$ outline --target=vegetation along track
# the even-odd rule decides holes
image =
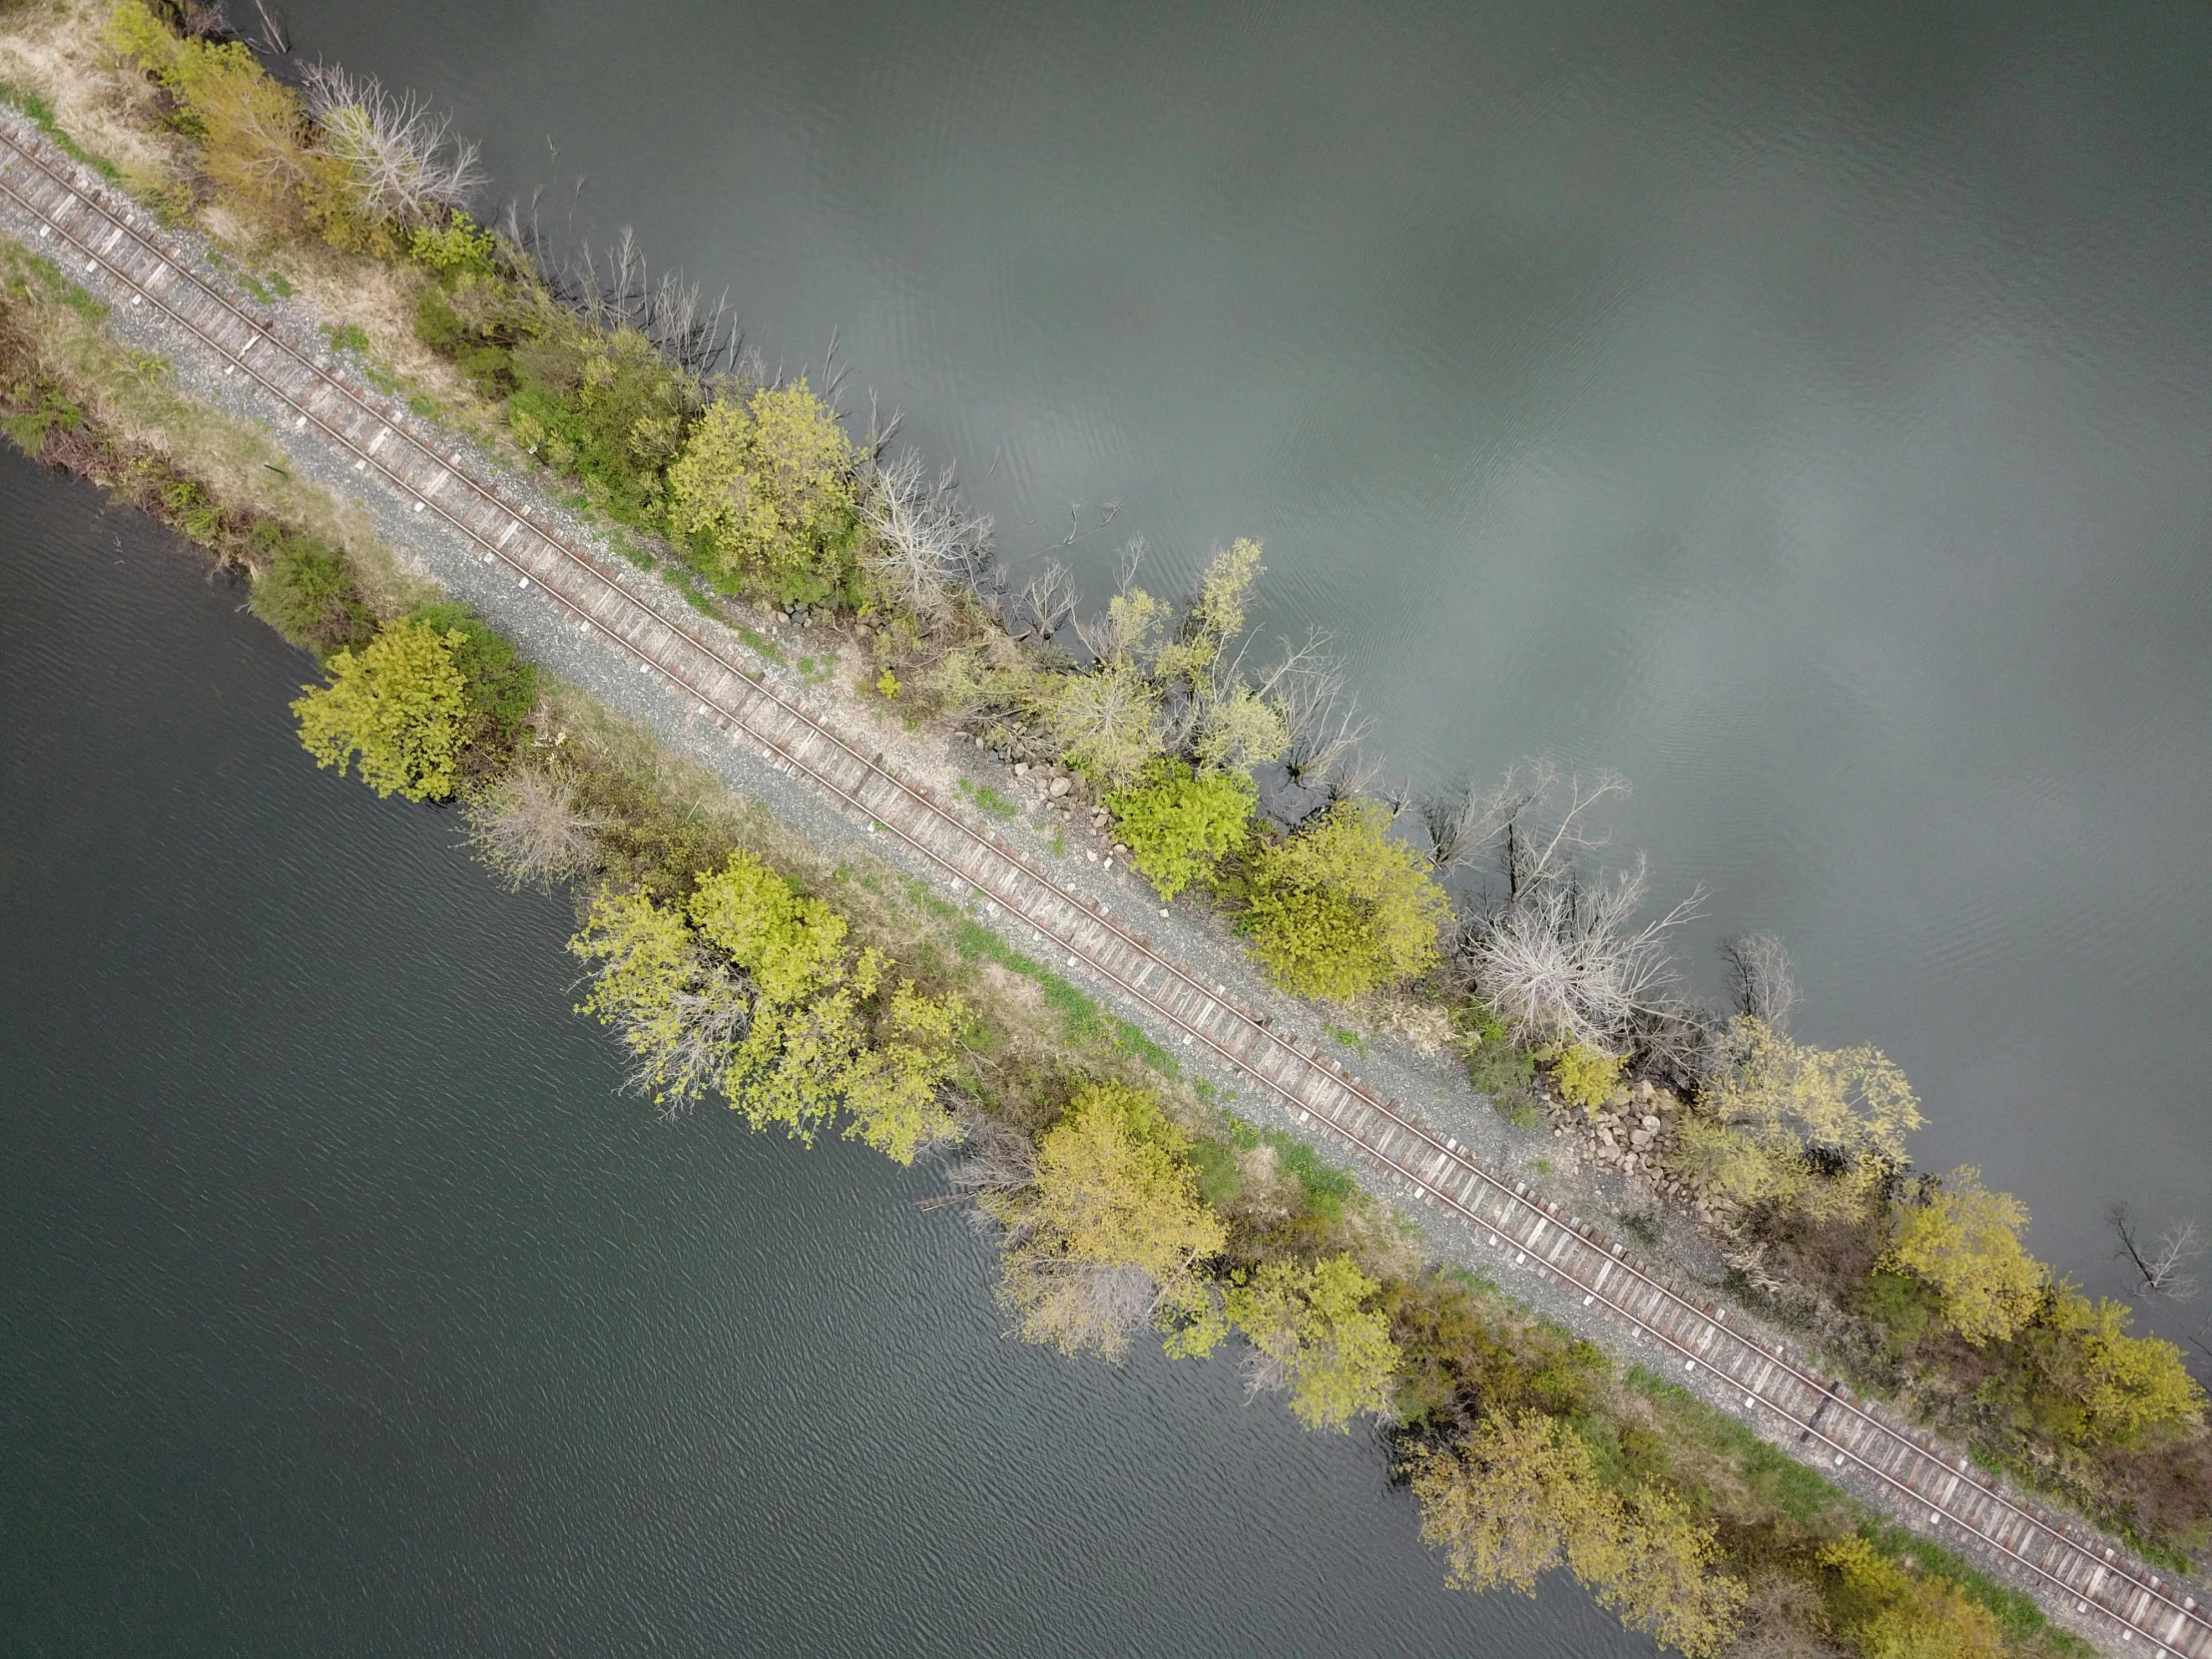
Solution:
[[[2016,1568],[2069,1623],[2098,1612],[2148,1652],[2212,1659],[2212,1622],[2194,1600],[2088,1530],[2011,1496],[1962,1457],[1685,1295],[1575,1218],[1479,1166],[1456,1142],[1235,1001],[1096,904],[1077,896],[990,827],[973,825],[891,771],[704,635],[674,594],[532,518],[529,506],[340,366],[294,346],[200,275],[195,261],[89,176],[12,121],[0,125],[0,195],[36,223],[36,244],[77,279],[102,278],[120,304],[151,307],[278,400],[298,434],[313,429],[418,512],[442,520],[486,565],[502,565],[581,632],[595,635],[690,702],[737,743],[755,745],[778,770],[814,781],[871,833],[885,832],[941,871],[1141,1004],[1192,1046],[1264,1089],[1303,1123],[1318,1121],[1414,1196],[1473,1227],[1476,1238],[1648,1337],[1685,1374],[1705,1373],[1771,1438],[1836,1469],[1854,1468],[1892,1498],[1891,1507],[1923,1530],[1984,1549]]]

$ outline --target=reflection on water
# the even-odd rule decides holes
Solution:
[[[623,226],[733,299],[771,363],[818,364],[829,338],[934,454],[958,456],[1018,556],[1058,539],[1069,500],[1118,499],[1171,591],[1233,534],[1267,540],[1274,629],[1333,628],[1399,769],[1439,785],[1542,750],[1635,779],[1617,835],[1652,852],[1661,893],[1715,893],[1694,966],[1711,983],[1722,932],[1781,932],[1807,981],[1802,1036],[1883,1043],[1918,1081],[1936,1119],[1918,1151],[1935,1168],[1971,1157],[2035,1209],[2034,1244],[2097,1291],[2121,1291],[2096,1215],[2112,1195],[2164,1216],[2212,1189],[2212,1147],[2194,1043],[2212,958],[2212,884],[2192,879],[2212,835],[2212,153],[2200,67],[2212,54],[2212,14],[2178,0],[2109,13],[2036,4],[1674,6],[1639,15],[1578,0],[1348,5],[755,4],[296,0],[299,42],[446,100],[552,235],[603,238]],[[1104,537],[1073,550],[1096,593],[1116,552]]]
[[[989,1250],[952,1212],[915,1209],[938,1182],[837,1142],[807,1155],[714,1112],[673,1128],[615,1092],[620,1065],[603,1032],[570,1014],[564,902],[503,892],[455,846],[452,816],[387,802],[311,766],[284,709],[309,669],[151,525],[0,450],[0,1652],[55,1655],[234,1654],[1649,1654],[1568,1584],[1535,1601],[1448,1595],[1372,1438],[1304,1435],[1272,1401],[1246,1409],[1233,1364],[1075,1366],[1001,1338],[988,1301]]]

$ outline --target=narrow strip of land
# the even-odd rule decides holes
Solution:
[[[2094,1612],[2146,1652],[2212,1659],[2212,1619],[2193,1599],[2099,1535],[2014,1494],[1958,1454],[1679,1289],[1580,1220],[1486,1169],[1460,1145],[1169,955],[1103,904],[1080,896],[993,827],[972,823],[781,689],[667,590],[549,523],[492,470],[356,378],[343,364],[300,348],[239,303],[177,244],[18,122],[0,125],[0,197],[30,221],[35,245],[87,288],[159,316],[276,400],[295,434],[313,433],[371,480],[555,608],[566,624],[655,678],[728,736],[821,790],[867,832],[892,838],[946,879],[976,893],[1010,931],[1025,927],[1147,1012],[1184,1045],[1264,1090],[1302,1123],[1325,1129],[1407,1194],[1469,1225],[1480,1240],[1642,1335],[1683,1377],[1717,1381],[1766,1437],[1808,1461],[1862,1475],[1907,1525],[2007,1562],[2067,1624]]]

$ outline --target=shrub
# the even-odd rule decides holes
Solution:
[[[302,688],[303,696],[292,704],[304,745],[320,767],[335,767],[342,776],[357,757],[362,779],[382,797],[397,792],[414,802],[450,798],[458,782],[457,763],[469,714],[466,680],[455,659],[464,639],[458,632],[442,634],[426,622],[410,619],[388,627],[358,653],[340,649],[329,662],[327,685]]]
[[[1449,914],[1449,902],[1414,851],[1388,837],[1389,813],[1377,802],[1341,801],[1301,834],[1261,852],[1253,863],[1250,899],[1242,922],[1269,977],[1294,992],[1344,999],[1402,980],[1431,967],[1438,958],[1438,932]]]
[[[1540,1052],[1538,1056],[1549,1066],[1553,1084],[1563,1101],[1593,1114],[1604,1107],[1617,1091],[1625,1061],[1583,1042],[1565,1042]]]
[[[723,397],[708,407],[668,471],[669,523],[675,535],[688,539],[718,581],[786,601],[823,602],[844,585],[858,510],[853,476],[858,456],[832,411],[802,380],[792,385],[760,389],[743,402]]]
[[[454,213],[446,223],[436,226],[419,226],[410,235],[408,251],[411,259],[444,277],[467,274],[488,276],[494,273],[498,258],[498,244],[492,234],[479,228],[466,214]]]
[[[2041,1304],[2047,1281],[2047,1271],[2026,1252],[2017,1235],[2029,1220],[2026,1208],[2013,1195],[1987,1192],[1976,1169],[1963,1165],[1896,1214],[1893,1242],[1883,1259],[1883,1267],[1917,1276],[1936,1293],[1944,1322],[1972,1347],[2007,1338],[2027,1322]]]
[[[200,167],[227,204],[265,222],[280,223],[298,217],[325,181],[309,148],[305,106],[297,94],[269,77],[244,44],[178,38],[138,0],[123,0],[111,14],[104,34],[108,45],[156,79],[176,101],[175,125],[200,141]]]
[[[536,702],[536,669],[520,660],[512,643],[494,631],[459,603],[441,602],[420,607],[413,616],[453,641],[453,661],[465,679],[468,720],[464,741],[490,750],[512,745]]]
[[[292,643],[326,654],[336,649],[359,647],[373,634],[366,604],[341,557],[320,540],[287,532],[273,521],[263,521],[248,537],[256,559],[251,604],[255,613]]]
[[[1094,1347],[1109,1359],[1125,1353],[1130,1329],[1148,1318],[1171,1331],[1170,1353],[1198,1355],[1209,1352],[1226,1332],[1196,1265],[1222,1251],[1228,1238],[1223,1223],[1200,1198],[1187,1137],[1166,1119],[1153,1095],[1117,1082],[1085,1084],[1061,1118],[1039,1140],[1032,1184],[1015,1192],[984,1197],[985,1209],[1006,1228],[999,1295],[1026,1341],[1051,1344],[1067,1354]]]
[[[1151,880],[1162,897],[1170,898],[1210,873],[1221,858],[1241,848],[1248,839],[1258,794],[1248,777],[1230,773],[1196,774],[1186,763],[1162,758],[1148,767],[1141,783],[1106,796],[1105,803],[1138,868]]]
[[[1225,1296],[1225,1318],[1253,1344],[1252,1380],[1255,1387],[1289,1387],[1292,1410],[1307,1427],[1348,1431],[1352,1417],[1364,1413],[1382,1416],[1388,1413],[1391,1382],[1400,1360],[1384,1314],[1367,1306],[1379,1287],[1342,1253],[1309,1266],[1286,1260],[1268,1261],[1249,1275],[1239,1274]]]

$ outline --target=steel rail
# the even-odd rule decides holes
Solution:
[[[931,865],[996,901],[996,893],[969,868],[922,837],[926,829],[949,829],[958,848],[1001,866],[1070,912],[1064,931],[1048,907],[1040,914],[1007,898],[1007,908],[1141,1005],[1154,1009],[1184,1036],[1289,1104],[1302,1120],[1315,1111],[1356,1150],[1431,1202],[1476,1224],[1500,1248],[1511,1245],[1525,1261],[1548,1226],[1595,1260],[1579,1272],[1559,1262],[1560,1245],[1534,1267],[1585,1292],[1584,1306],[1598,1303],[1693,1366],[1704,1364],[1787,1422],[1831,1449],[1839,1467],[1847,1459],[1933,1519],[1942,1513],[1977,1541],[2065,1593],[2084,1611],[2094,1595],[2098,1609],[2168,1653],[2204,1659],[2212,1629],[2194,1603],[2131,1565],[2113,1571],[2116,1552],[2106,1547],[2101,1561],[2063,1525],[2032,1511],[1993,1486],[1966,1479],[1974,1503],[2000,1511],[1995,1524],[1957,1516],[1952,1498],[1966,1464],[1953,1471],[1923,1437],[1884,1420],[1842,1392],[1834,1382],[1727,1326],[1724,1317],[1698,1304],[1575,1222],[1561,1222],[1555,1209],[1485,1169],[1453,1141],[1378,1096],[1341,1066],[1316,1059],[1110,914],[1076,894],[990,831],[979,830],[837,735],[821,720],[657,603],[654,595],[634,593],[617,573],[472,474],[456,454],[444,457],[397,416],[251,315],[197,273],[195,262],[169,249],[59,171],[31,146],[0,129],[0,141],[65,195],[69,204],[96,215],[113,229],[100,250],[59,222],[61,217],[16,188],[10,166],[0,167],[0,190],[42,225],[41,237],[56,231],[96,269],[156,307],[296,413],[300,430],[311,421],[324,436],[423,510],[433,505],[439,518],[492,560],[539,584],[555,605],[693,698],[725,728],[752,740],[866,820],[888,830]],[[748,697],[728,700],[663,661],[662,654],[628,638],[506,548],[518,526],[565,564],[586,574],[600,591],[745,685]],[[1298,1086],[1320,1082],[1324,1094],[1346,1097],[1424,1147],[1419,1164],[1390,1152],[1387,1133],[1371,1138],[1260,1065],[1268,1056],[1289,1063]],[[248,345],[235,350],[153,287],[153,280],[174,270],[227,318],[249,331]],[[508,522],[497,542],[433,496],[445,476],[458,477],[474,500]],[[1264,1050],[1252,1057],[1177,1009],[1170,990],[1195,995],[1194,1013],[1235,1015],[1236,1036]],[[2008,1539],[2016,1522],[2041,1537],[2043,1552],[2091,1569],[2087,1587],[2061,1575]],[[307,400],[327,392],[378,428],[381,436],[365,442],[346,431]],[[1779,1400],[1758,1398],[1766,1378],[1775,1370],[1821,1403],[1806,1417]],[[799,751],[809,737],[821,740],[824,753],[859,767],[861,780],[850,787]],[[859,793],[877,781],[923,821],[911,830]],[[156,261],[154,276],[143,279],[109,258],[119,234]],[[793,742],[759,730],[747,710],[755,698],[802,729]],[[1084,935],[1095,928],[1145,964],[1133,977],[1111,963]],[[271,351],[282,365],[304,373],[312,389],[296,391],[261,366]],[[2125,1612],[2106,1603],[2100,1588],[2107,1575],[2138,1594]],[[1443,1185],[1430,1166],[1441,1162],[1482,1195],[1468,1200]],[[433,484],[426,491],[395,463],[410,453],[431,469]],[[1934,1499],[1911,1483],[1913,1474],[1948,1476],[1944,1491]],[[1878,1457],[1898,1451],[1925,1467],[1895,1474]],[[1697,1329],[1681,1336],[1661,1322],[1669,1315],[1686,1315]],[[1734,1351],[1732,1364],[1717,1363],[1709,1352],[1716,1336]],[[1830,1406],[1841,1404],[1845,1419],[1832,1430],[1820,1425]],[[1154,967],[1165,969],[1168,982],[1156,991],[1145,987]],[[1496,1221],[1482,1214],[1482,1204],[1493,1197],[1504,1207]],[[388,436],[401,440],[390,462],[377,453]],[[1526,1238],[1516,1236],[1507,1217],[1535,1225]],[[2152,1631],[2145,1615],[2154,1611],[2168,1627],[2163,1634]],[[1733,1381],[1754,1363],[1760,1370],[1751,1384]],[[1621,1293],[1605,1289],[1615,1267],[1622,1270]],[[1643,1294],[1656,1305],[1647,1310],[1635,1305]],[[1865,1447],[1870,1433],[1881,1445]]]

